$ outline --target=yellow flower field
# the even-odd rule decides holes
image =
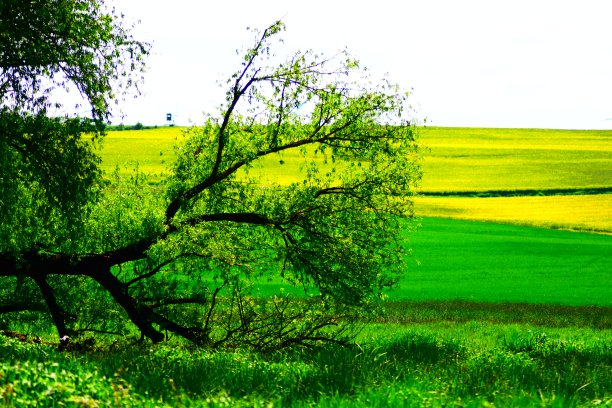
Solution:
[[[430,149],[423,154],[424,177],[421,190],[431,192],[542,189],[612,187],[612,131],[551,130],[543,129],[492,129],[470,128],[424,128],[420,130],[422,144]]]
[[[415,201],[415,208],[417,215],[422,216],[508,223],[553,228],[599,232],[612,233],[612,194],[594,195],[503,197],[482,198],[460,197],[418,197]]]
[[[424,176],[420,189],[424,192],[465,192],[567,189],[582,189],[612,187],[612,131],[523,129],[434,128],[419,129],[421,144],[427,148],[421,153]],[[415,200],[417,214],[421,216],[490,221],[546,227],[612,233],[612,194],[594,195],[540,196],[482,198],[460,197],[420,197]],[[112,131],[104,138],[103,167],[108,173],[117,168],[124,174],[128,174],[137,166],[140,171],[149,175],[152,182],[160,181],[172,163],[175,154],[173,146],[180,140],[184,128],[174,127],[132,131]],[[296,152],[286,152],[262,162],[261,172],[275,182],[286,184],[297,181],[302,160]]]
[[[150,176],[153,181],[158,181],[163,173],[167,173],[175,157],[174,146],[181,138],[184,128],[176,127],[160,127],[155,129],[136,130],[110,131],[103,141],[102,158],[102,169],[107,172],[113,172],[117,167],[124,174],[128,174],[137,167],[139,171]]]

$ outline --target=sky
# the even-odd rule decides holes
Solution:
[[[202,123],[204,112],[215,113],[224,96],[224,89],[219,86],[241,65],[236,50],[251,46],[254,37],[246,27],[263,29],[282,18],[287,28],[283,35],[286,50],[309,49],[330,54],[345,48],[376,75],[387,74],[391,80],[412,92],[412,104],[416,109],[418,122],[431,126],[548,128],[565,129],[612,129],[612,0],[606,0],[408,0],[402,1],[380,0],[343,1],[337,0],[241,0],[208,2],[196,0],[114,0],[117,9],[125,13],[129,21],[140,21],[134,31],[136,38],[153,43],[141,96],[121,103],[122,116],[116,114],[113,123],[160,125],[166,124],[166,113],[172,113],[177,126]]]

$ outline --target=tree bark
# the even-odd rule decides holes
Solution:
[[[68,330],[65,323],[65,313],[58,303],[52,289],[44,275],[39,273],[33,273],[31,276],[38,286],[47,305],[57,330],[59,338],[61,338],[68,335]]]
[[[140,304],[131,296],[127,293],[126,286],[110,272],[110,268],[106,268],[95,271],[89,275],[107,290],[115,300],[126,312],[133,323],[138,327],[142,334],[155,343],[160,342],[164,340],[164,335],[152,326],[151,317],[153,311],[145,305]]]

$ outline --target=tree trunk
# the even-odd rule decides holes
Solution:
[[[152,323],[150,319],[152,312],[149,308],[144,305],[139,305],[135,299],[128,294],[125,285],[110,272],[110,268],[105,268],[89,275],[107,290],[120,306],[124,308],[130,319],[139,329],[141,333],[155,343],[160,342],[164,340],[164,335],[160,332],[153,328]]]
[[[63,309],[58,304],[52,289],[43,274],[35,273],[31,275],[38,286],[48,307],[59,335],[60,339],[69,334],[65,323],[65,315]]]

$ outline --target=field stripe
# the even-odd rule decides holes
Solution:
[[[601,194],[597,195],[536,196],[528,197],[501,197],[479,198],[457,197],[415,197],[415,210],[417,215],[425,217],[434,217],[516,224],[522,225],[593,232],[612,233],[612,194]]]

